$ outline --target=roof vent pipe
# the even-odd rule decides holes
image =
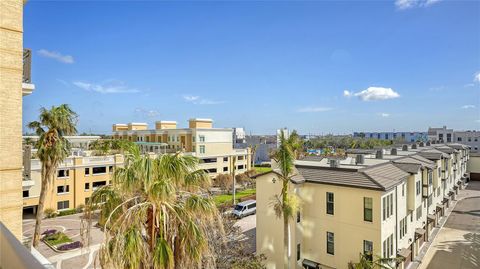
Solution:
[[[391,151],[391,155],[397,155],[397,148],[392,148]]]
[[[363,154],[360,154],[356,155],[356,164],[364,164],[365,158]]]
[[[403,145],[402,147],[402,151],[408,151],[408,145]]]
[[[376,159],[383,159],[383,150],[377,150],[376,155]]]

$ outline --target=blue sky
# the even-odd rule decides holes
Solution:
[[[23,100],[24,124],[37,118],[39,108],[68,103],[79,115],[79,132],[110,133],[111,123],[146,122],[153,126],[154,120],[175,120],[183,127],[191,117],[213,118],[216,127],[245,127],[249,132],[266,134],[285,126],[306,133],[350,133],[356,131],[426,130],[430,126],[446,126],[458,129],[480,129],[480,1],[446,1],[428,0],[317,2],[285,1],[139,2],[44,2],[32,0],[26,6],[24,12],[24,45],[34,51],[32,77],[37,89]]]

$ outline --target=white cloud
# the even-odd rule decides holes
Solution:
[[[137,108],[133,111],[136,113],[140,115],[141,117],[154,118],[158,116],[159,116],[160,113],[156,110],[152,110],[141,108]]]
[[[473,87],[476,85],[473,83],[467,83],[469,84],[465,84],[464,87]]]
[[[69,55],[64,55],[58,52],[45,50],[46,49],[40,49],[39,51],[38,49],[38,54],[41,56],[54,59],[60,62],[68,64],[72,64],[74,63],[74,59],[73,56]]]
[[[480,83],[480,71],[478,72],[474,75],[474,82],[476,82]]]
[[[460,108],[465,109],[470,109],[475,108],[475,105],[464,105]]]
[[[120,81],[112,80],[110,80],[103,83],[98,84],[81,81],[74,81],[73,84],[74,85],[79,88],[87,91],[91,91],[100,93],[104,94],[125,93],[136,93],[140,91],[137,89],[127,87],[124,82]]]
[[[203,98],[199,97],[201,96],[188,95],[184,95],[182,96],[185,101],[196,105],[212,105],[221,104],[225,102],[223,101],[219,101]]]
[[[323,112],[332,110],[332,108],[326,107],[304,107],[299,109],[298,108],[297,112],[305,113],[312,112]]]
[[[342,94],[346,97],[350,97],[354,96],[359,98],[364,101],[384,100],[397,98],[400,97],[399,93],[395,92],[392,88],[376,87],[370,87],[365,90],[359,92],[353,93],[355,92],[346,90]]]
[[[382,117],[388,117],[391,115],[388,113],[380,113],[379,115]]]
[[[395,6],[400,10],[410,9],[413,8],[417,8],[428,7],[437,3],[441,1],[442,0],[396,0],[395,2]]]

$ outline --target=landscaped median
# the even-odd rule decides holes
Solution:
[[[65,234],[62,232],[53,229],[51,230],[47,230],[42,233],[42,241],[51,248],[55,251],[60,252],[66,252],[74,250],[82,247],[82,242],[78,241],[73,242],[73,240]]]
[[[233,194],[223,194],[215,196],[214,195],[214,200],[217,206],[219,206],[232,205],[233,201]],[[237,202],[241,199],[245,198],[249,196],[254,196],[256,193],[256,189],[247,189],[242,191],[236,192],[235,199],[236,197]]]

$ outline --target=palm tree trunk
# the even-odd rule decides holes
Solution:
[[[42,163],[42,170],[41,174],[42,180],[41,189],[38,206],[37,208],[36,217],[35,229],[33,237],[33,247],[37,247],[39,242],[40,236],[40,232],[41,224],[43,217],[45,199],[47,192],[48,187],[49,179],[51,173],[48,168],[44,165]]]
[[[288,229],[289,222],[287,217],[284,214],[283,218],[284,226],[284,267],[285,269],[289,269],[290,267],[290,260],[289,249],[290,239]]]

